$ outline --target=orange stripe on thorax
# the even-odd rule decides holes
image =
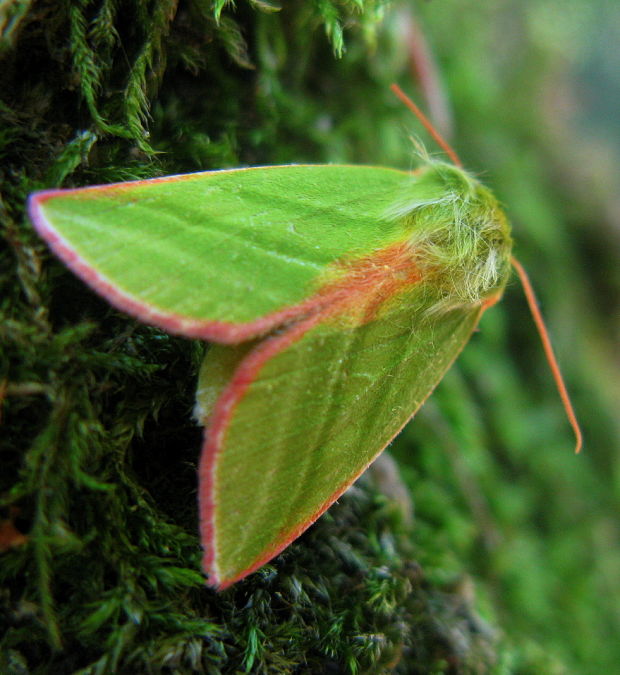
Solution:
[[[356,317],[360,325],[375,319],[382,306],[401,292],[420,281],[422,277],[414,262],[410,247],[404,242],[398,242],[362,258],[346,262],[340,262],[337,269],[345,274],[333,281],[327,282],[313,297],[313,303],[322,306],[321,314],[326,318],[349,314]]]

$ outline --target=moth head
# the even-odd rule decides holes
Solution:
[[[432,311],[445,311],[459,306],[483,303],[493,296],[500,294],[510,274],[510,256],[512,245],[508,221],[499,203],[489,190],[473,176],[459,167],[439,161],[429,161],[403,184],[402,192],[386,214],[389,220],[398,222],[399,228],[404,228],[412,255],[422,274],[422,278],[436,290],[438,299]]]

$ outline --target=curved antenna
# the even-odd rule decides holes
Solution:
[[[579,453],[582,446],[582,434],[571,403],[570,398],[564,383],[561,372],[554,353],[545,324],[543,319],[529,278],[524,268],[515,258],[511,256],[511,263],[519,277],[533,318],[543,345],[544,351],[569,421],[573,429],[576,440],[575,452]]]
[[[418,107],[401,89],[397,84],[393,84],[389,87],[395,95],[412,111],[438,144],[446,153],[455,165],[462,168],[463,164],[456,153],[452,148],[436,129],[430,121]]]

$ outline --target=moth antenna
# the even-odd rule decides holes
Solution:
[[[515,258],[511,256],[511,264],[519,276],[533,319],[535,323],[554,379],[568,419],[574,431],[576,442],[575,452],[579,453],[582,446],[582,433],[578,422],[558,364],[551,343],[547,330],[538,305],[532,285],[524,268]]]
[[[431,135],[439,146],[449,157],[455,165],[462,168],[463,165],[457,154],[447,142],[435,128],[431,122],[418,107],[401,89],[398,85],[394,83],[389,87],[392,91],[414,114]]]

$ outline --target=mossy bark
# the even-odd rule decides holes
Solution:
[[[609,573],[620,561],[608,514],[618,501],[616,385],[605,316],[618,308],[604,267],[614,259],[593,233],[606,216],[604,199],[594,203],[587,189],[571,210],[564,203],[582,177],[548,136],[565,130],[558,122],[550,132],[539,94],[559,72],[556,61],[523,27],[519,71],[506,55],[488,65],[490,44],[512,11],[506,2],[488,11],[456,1],[421,8],[458,115],[457,145],[471,169],[486,170],[517,224],[517,254],[533,264],[585,422],[590,455],[584,461],[570,458],[571,440],[517,292],[489,314],[478,337],[395,448],[417,509],[412,532],[391,499],[366,478],[274,563],[219,596],[202,584],[195,504],[195,469],[201,436],[191,417],[197,368],[206,345],[166,335],[112,310],[53,259],[23,214],[26,194],[38,188],[111,182],[188,171],[258,164],[337,161],[410,167],[411,159],[406,130],[415,126],[387,88],[395,77],[412,88],[409,71],[421,46],[407,4],[335,0],[285,3],[163,0],[34,2],[12,1],[0,6],[0,157],[2,161],[0,279],[0,467],[0,672],[371,673],[602,672],[620,659],[614,636],[618,623],[613,597],[620,589]],[[506,77],[523,98],[515,101],[492,85]],[[586,249],[601,267],[585,274]],[[464,22],[474,40],[458,40]],[[583,288],[597,289],[597,305]]]

